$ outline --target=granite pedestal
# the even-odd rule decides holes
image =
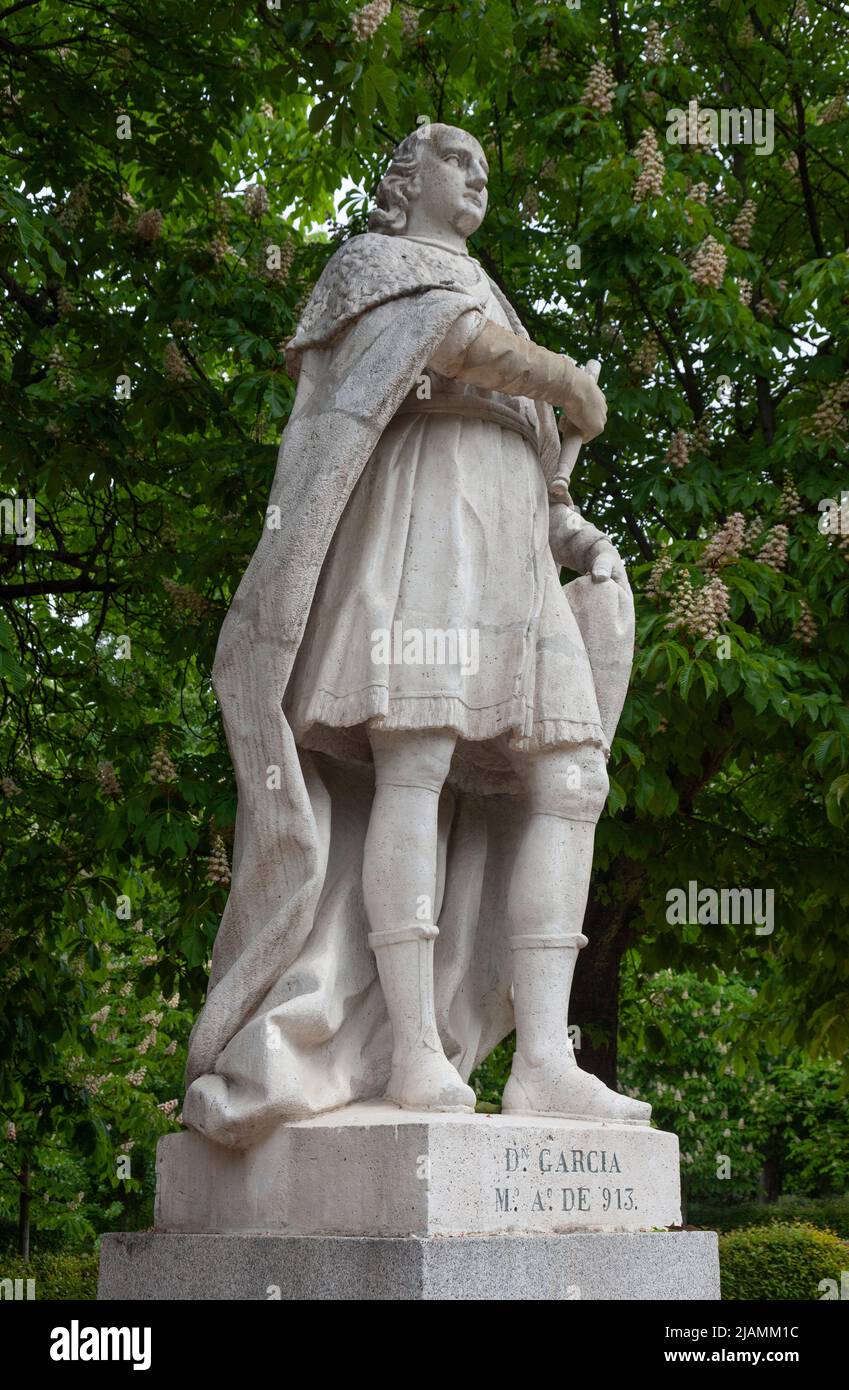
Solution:
[[[387,1103],[368,1103],[281,1126],[248,1150],[226,1149],[190,1132],[165,1137],[158,1145],[156,1231],[104,1237],[99,1297],[127,1299],[622,1299],[719,1298],[716,1237],[710,1233],[668,1232],[681,1219],[677,1137],[646,1127],[535,1116],[414,1113]]]

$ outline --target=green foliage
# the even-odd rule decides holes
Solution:
[[[391,13],[372,36],[358,37],[348,0],[320,0],[303,8],[152,0],[143,7],[46,0],[4,14],[0,225],[0,498],[36,501],[34,543],[0,534],[0,889],[5,913],[0,935],[0,1110],[2,1211],[13,1212],[23,1158],[33,1162],[34,1220],[43,1221],[42,1196],[91,1226],[118,1200],[126,1223],[140,1220],[164,1104],[176,1099],[187,1028],[203,1000],[210,950],[224,902],[236,796],[208,676],[220,622],[257,539],[281,430],[294,394],[279,351],[338,237],[364,229],[367,200],[392,146],[425,114],[477,132],[491,158],[490,212],[473,249],[514,300],[536,340],[580,359],[601,356],[611,424],[579,461],[574,487],[584,513],[615,536],[632,573],[639,615],[635,678],[611,762],[612,800],[601,830],[588,929],[599,960],[639,943],[640,969],[756,974],[759,990],[733,1043],[740,1060],[798,1049],[841,1060],[849,1051],[849,966],[845,840],[849,754],[849,571],[845,538],[820,533],[818,503],[846,487],[847,258],[844,71],[847,18],[819,0],[797,7],[684,0],[665,6],[659,48],[645,52],[651,5],[628,0],[607,11],[501,0]],[[761,885],[776,890],[776,931],[758,939],[745,924],[669,923],[665,894],[693,879],[715,886]],[[667,143],[666,112],[689,103],[774,110],[776,151]],[[637,143],[652,131],[664,158],[660,188],[639,200]],[[725,273],[711,285],[699,270],[708,236],[725,252]],[[498,1095],[506,1053],[482,1072],[481,1100]],[[597,62],[610,72],[610,101],[594,99],[586,83]],[[745,522],[740,546],[716,540],[733,513]],[[132,1141],[133,1178],[116,1181],[116,1156]],[[111,1022],[93,1034],[90,1020],[107,1001]],[[755,221],[748,237],[737,220],[750,201]],[[174,767],[162,775],[161,743]]]
[[[87,1300],[96,1300],[99,1256],[97,1250],[83,1253],[52,1252],[33,1255],[27,1263],[15,1256],[0,1254],[0,1279],[35,1279],[35,1300]]]
[[[622,1089],[651,1103],[656,1126],[679,1134],[682,1172],[691,1195],[734,1203],[763,1191],[765,1180],[776,1195],[783,1191],[808,1196],[849,1191],[849,1105],[843,1068],[835,1061],[810,1062],[797,1052],[776,1056],[758,1056],[749,1036],[758,1011],[758,989],[739,976],[702,980],[694,974],[666,971],[647,979],[635,973],[626,978],[620,1040]]]
[[[502,1092],[509,1076],[515,1044],[515,1034],[511,1034],[509,1038],[496,1047],[472,1074],[469,1081],[476,1093],[479,1102],[500,1109]]]
[[[780,1198],[775,1203],[743,1202],[730,1205],[726,1202],[694,1201],[689,1205],[688,1218],[690,1224],[723,1232],[788,1223],[797,1220],[807,1225],[832,1232],[845,1241],[849,1241],[849,1197],[809,1198],[794,1195]]]
[[[722,1300],[819,1300],[824,1294],[819,1287],[821,1280],[836,1280],[839,1289],[841,1271],[846,1270],[849,1259],[849,1245],[830,1232],[800,1222],[732,1231],[721,1235],[719,1241]]]

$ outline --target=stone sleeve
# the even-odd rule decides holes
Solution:
[[[481,333],[488,322],[484,313],[478,309],[469,309],[459,315],[427,364],[430,369],[443,376],[453,378],[457,376],[469,347]]]
[[[566,408],[571,401],[578,369],[571,358],[550,351],[471,311],[461,316],[429,364],[443,374],[486,389],[543,401]],[[483,321],[477,333],[461,347],[464,328],[467,333],[471,325],[463,322],[477,317]]]

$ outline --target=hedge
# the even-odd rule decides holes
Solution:
[[[735,1230],[720,1235],[719,1246],[722,1300],[796,1300],[815,1301],[822,1298],[821,1281],[827,1279],[836,1280],[839,1289],[841,1272],[849,1269],[849,1244],[832,1233],[801,1221]]]
[[[0,1280],[35,1280],[34,1294],[36,1300],[94,1300],[96,1296],[99,1254],[96,1250],[83,1253],[65,1253],[47,1252],[34,1254],[28,1263],[24,1263],[18,1255],[0,1254]],[[26,1297],[26,1281],[22,1291]]]

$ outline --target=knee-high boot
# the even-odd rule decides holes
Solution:
[[[652,1106],[612,1091],[598,1078],[579,1069],[568,1030],[568,1006],[578,951],[587,944],[587,938],[579,933],[545,932],[516,936],[511,939],[515,1014],[517,1039],[511,1074],[503,1094],[502,1109],[504,1113],[538,1113],[569,1118],[648,1124]]]
[[[380,980],[392,1027],[394,1045],[391,1074],[386,1096],[406,1109],[457,1112],[474,1112],[476,1099],[474,1091],[463,1082],[459,1074],[445,1056],[437,1031],[434,1002],[434,939],[439,933],[433,924],[414,924],[399,929],[369,934],[368,942],[375,952]]]

